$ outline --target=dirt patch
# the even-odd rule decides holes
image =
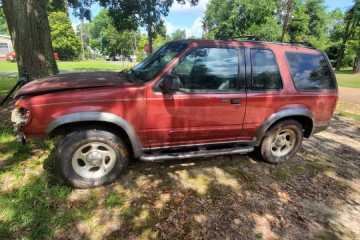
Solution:
[[[360,115],[360,104],[356,104],[352,103],[339,101],[337,105],[336,111],[343,111],[348,112],[354,114]],[[360,92],[359,95],[360,97]]]
[[[339,87],[339,99],[344,102],[352,103],[356,104],[360,104],[360,97],[359,99],[360,93],[360,89],[354,88],[343,87]]]
[[[360,130],[352,119],[348,119],[335,115],[332,124],[328,130],[304,141],[303,145],[298,154],[288,164],[272,165],[262,162],[256,154],[218,157],[153,164],[138,162],[132,164],[128,173],[124,174],[119,182],[106,188],[123,186],[130,193],[125,203],[128,207],[124,214],[119,206],[106,214],[107,224],[109,219],[115,218],[107,230],[102,229],[106,239],[126,238],[131,239],[288,239],[360,239],[360,188]],[[104,216],[100,215],[93,220],[100,221]],[[90,237],[94,230],[90,230]]]

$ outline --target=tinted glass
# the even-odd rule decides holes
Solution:
[[[285,54],[291,73],[295,86],[298,91],[319,91],[324,90],[335,89],[335,86],[329,67],[325,58],[322,54],[311,54],[292,52],[286,52]]]
[[[159,49],[154,53],[147,58],[142,62],[135,66],[131,72],[133,74],[138,78],[144,81],[150,81],[176,56],[186,47],[186,44],[175,42],[166,44]]]
[[[236,90],[238,82],[238,52],[236,49],[220,48],[201,48],[193,51],[184,58],[180,63],[180,64],[173,69],[173,74],[179,75],[182,85],[181,90],[217,90],[219,91]]]
[[[252,74],[252,86],[251,86],[253,90],[272,90],[281,89],[282,86],[280,73],[276,61],[274,54],[271,51],[263,49],[251,49]]]

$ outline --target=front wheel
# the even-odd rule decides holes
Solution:
[[[60,142],[57,149],[55,157],[55,169],[63,180],[69,185],[76,188],[91,188],[107,184],[115,180],[124,168],[126,168],[128,161],[128,151],[123,141],[117,136],[107,131],[90,129],[92,130],[82,130],[71,133],[64,137]]]
[[[281,163],[286,161],[294,155],[298,150],[301,145],[303,137],[303,129],[300,123],[294,120],[285,120],[278,123],[272,127],[270,129],[266,134],[260,146],[261,154],[264,160],[270,163]]]

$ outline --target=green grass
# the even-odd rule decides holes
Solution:
[[[57,61],[58,67],[60,71],[72,71],[93,70],[121,70],[129,66],[125,63],[124,65],[122,62],[115,62],[99,61],[95,61],[91,60],[93,61],[73,61],[69,62]]]
[[[4,61],[0,61],[0,72],[12,72],[17,71],[17,64],[16,62]]]
[[[336,75],[338,86],[344,87],[355,88],[360,88],[360,74],[354,74],[352,70],[339,70],[341,71],[336,71]]]
[[[17,77],[13,77],[4,76],[0,77],[0,95],[6,95],[15,84],[17,80]]]
[[[349,118],[352,118],[356,120],[360,123],[360,115],[358,114],[351,113],[344,111],[337,111],[337,113],[341,116]]]
[[[105,61],[101,61],[89,60],[87,61],[71,61],[67,62],[63,61],[57,61],[57,64],[60,71],[76,71],[89,70],[87,71],[94,70],[120,70],[129,67],[133,66],[135,64],[130,64],[121,62]],[[17,66],[16,62],[2,61],[0,63],[0,72],[16,72],[17,70]]]

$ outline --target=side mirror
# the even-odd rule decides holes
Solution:
[[[170,74],[165,76],[160,86],[160,87],[163,92],[170,92],[180,90],[181,83],[179,77],[176,75]]]

